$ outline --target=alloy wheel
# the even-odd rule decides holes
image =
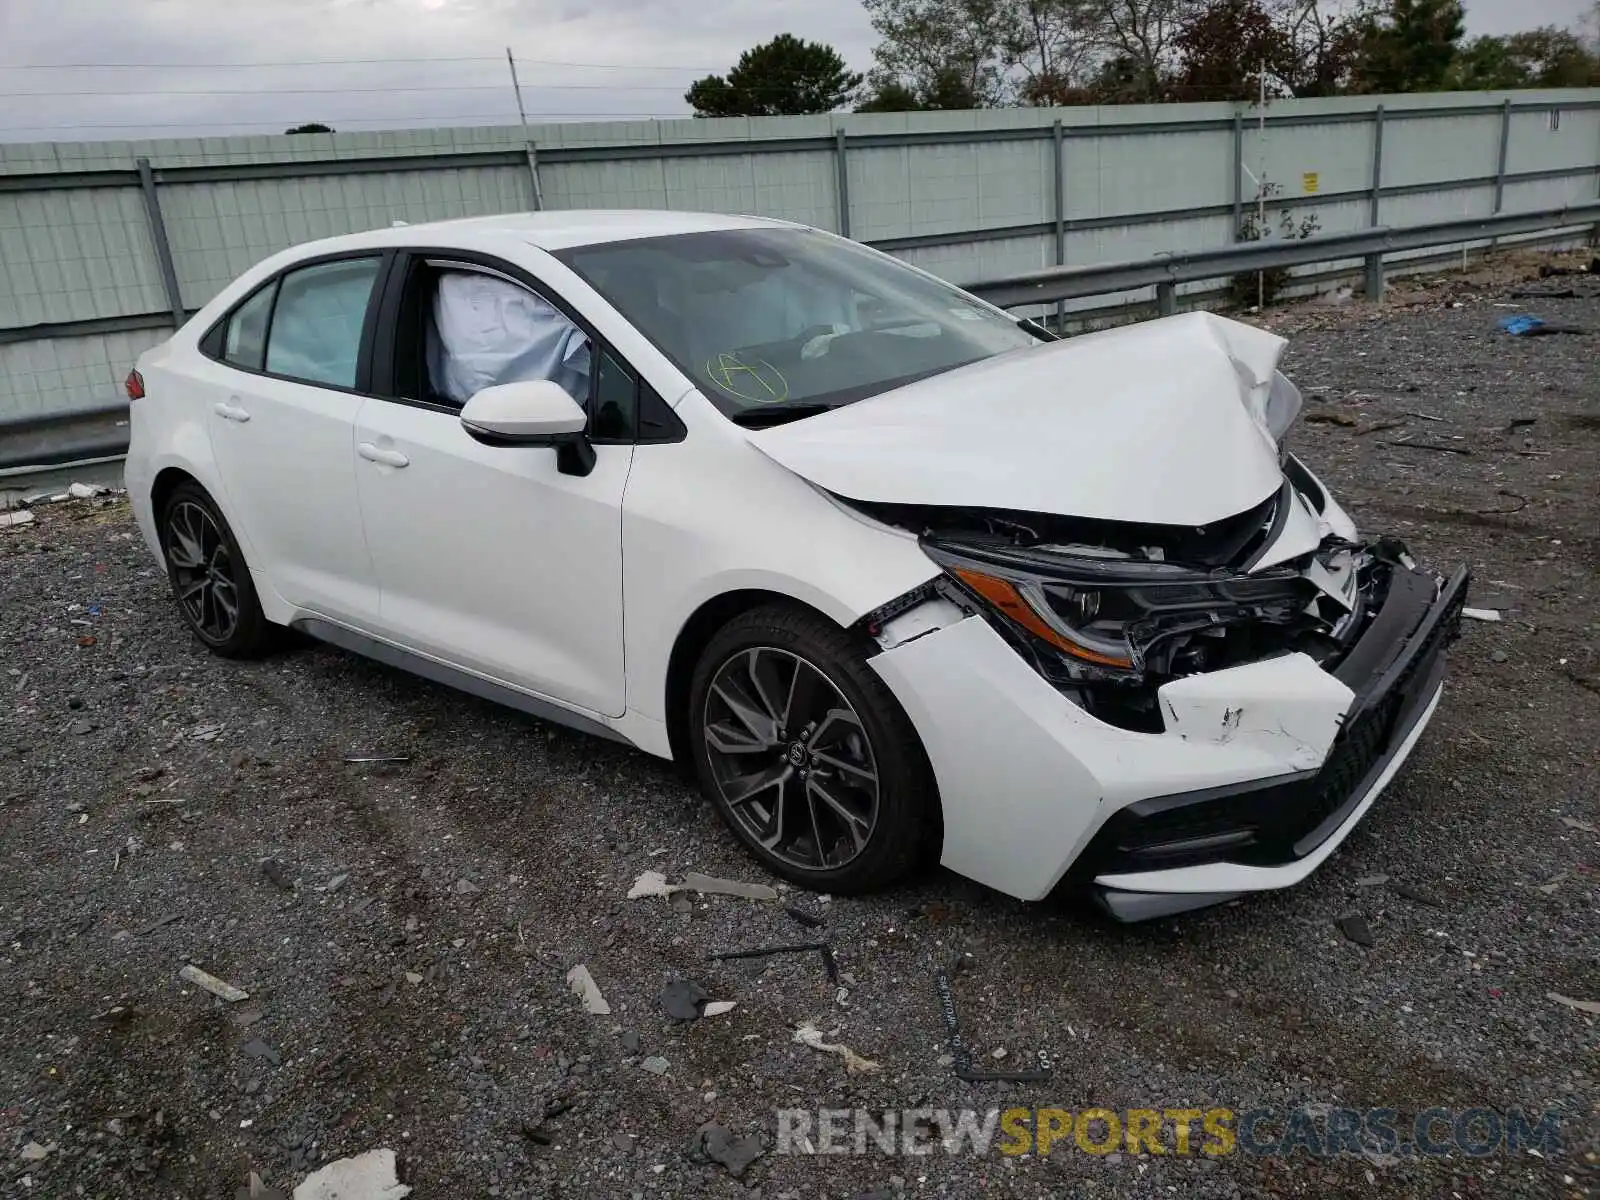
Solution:
[[[173,574],[177,599],[189,622],[206,641],[215,644],[225,643],[234,633],[239,623],[239,599],[233,559],[217,522],[205,508],[190,501],[183,501],[173,507],[167,519],[165,543],[167,558]]]
[[[828,871],[843,867],[863,851],[876,828],[879,806],[879,770],[866,728],[852,704],[820,669],[791,651],[756,646],[733,654],[717,669],[707,690],[700,724],[715,784],[729,813],[756,843],[782,862],[801,870]]]

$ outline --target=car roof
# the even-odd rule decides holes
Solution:
[[[572,247],[666,235],[761,227],[794,227],[792,222],[752,216],[680,211],[581,209],[514,213],[407,224],[327,239],[315,244],[315,252],[327,252],[347,247],[410,244],[423,240],[439,245],[459,244],[466,248],[486,241],[518,240],[548,251]],[[296,251],[310,251],[313,247],[302,244]]]

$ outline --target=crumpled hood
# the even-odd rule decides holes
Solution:
[[[1039,345],[964,367],[823,414],[747,435],[766,455],[814,484],[841,497],[874,502],[1012,509],[1104,520],[1197,526],[1239,513],[1261,502],[1282,485],[1276,447],[1260,416],[1286,341],[1273,333],[1199,311]]]

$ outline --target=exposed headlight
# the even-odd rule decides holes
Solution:
[[[1058,669],[1048,673],[1075,680],[1135,682],[1143,678],[1148,661],[1168,638],[1243,622],[1270,610],[1291,611],[1307,603],[1305,580],[1291,569],[1248,577],[1201,572],[1179,564],[1145,560],[1084,546],[1062,548],[980,545],[925,537],[923,547],[968,594],[1036,650],[1049,653]]]

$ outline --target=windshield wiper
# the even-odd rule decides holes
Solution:
[[[1022,329],[1041,341],[1051,341],[1060,340],[1057,334],[1053,333],[1045,327],[1031,318],[1020,318],[1016,322]]]
[[[823,403],[786,404],[764,405],[745,409],[731,415],[730,419],[741,426],[757,428],[780,424],[830,411],[837,406]]]

